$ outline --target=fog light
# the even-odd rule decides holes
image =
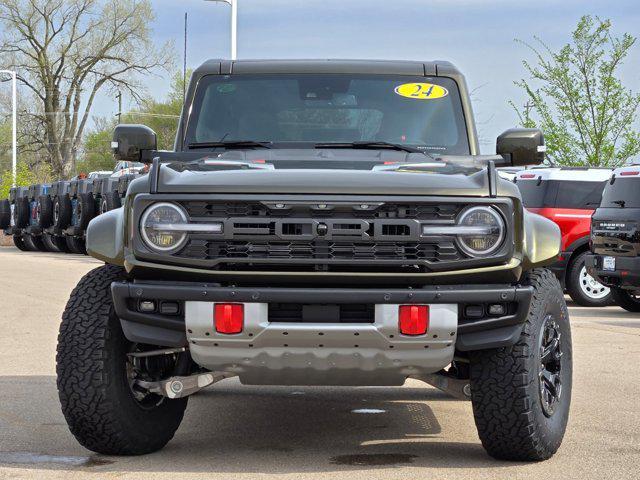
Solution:
[[[406,335],[423,335],[427,332],[429,324],[429,306],[425,305],[401,305],[399,308],[399,329],[401,334]]]
[[[143,300],[139,302],[138,309],[140,312],[147,313],[154,312],[156,309],[156,305],[154,301],[150,300]]]
[[[243,304],[220,303],[214,305],[214,321],[216,332],[223,334],[237,334],[242,332],[244,320],[244,308]]]
[[[500,304],[490,304],[488,308],[488,313],[491,315],[503,315],[505,314],[505,310],[504,305]]]

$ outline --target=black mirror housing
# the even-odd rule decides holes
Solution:
[[[152,129],[144,125],[134,124],[120,124],[115,127],[111,147],[116,160],[137,162],[150,161],[149,156],[144,153],[157,150],[157,135]]]
[[[520,128],[515,128],[504,131],[497,139],[496,148],[496,153],[504,157],[510,161],[510,165],[515,166],[538,165],[544,161],[546,148],[542,131],[538,129]]]

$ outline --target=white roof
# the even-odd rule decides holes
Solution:
[[[613,170],[605,168],[580,169],[564,168],[555,168],[537,168],[520,171],[516,175],[517,181],[536,180],[540,179],[545,180],[597,182],[602,182],[611,178]]]

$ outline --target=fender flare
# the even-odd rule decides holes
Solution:
[[[88,254],[97,259],[115,265],[124,266],[124,206],[107,212],[92,219],[89,224],[86,231],[86,245]]]
[[[588,247],[590,236],[591,235],[586,235],[576,240],[568,246],[565,250],[565,251],[570,252],[572,257],[576,251],[581,249],[586,246]]]
[[[528,270],[532,268],[546,266],[555,262],[560,252],[561,242],[561,234],[560,229],[556,223],[540,215],[528,211],[524,208],[523,213],[524,236],[523,241],[523,259],[524,269]]]

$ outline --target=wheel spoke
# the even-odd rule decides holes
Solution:
[[[559,351],[559,345],[560,341],[558,337],[555,337],[548,346],[545,347],[541,355],[541,360],[543,363],[549,360],[556,358]]]
[[[545,318],[540,335],[540,361],[539,382],[540,396],[543,410],[547,416],[553,415],[555,409],[555,405],[559,400],[561,393],[562,384],[560,375],[561,371],[562,346],[561,335],[557,324],[551,315]]]
[[[554,397],[557,393],[557,389],[556,387],[558,379],[558,375],[552,373],[545,369],[542,374],[542,378],[544,382],[546,388]]]

